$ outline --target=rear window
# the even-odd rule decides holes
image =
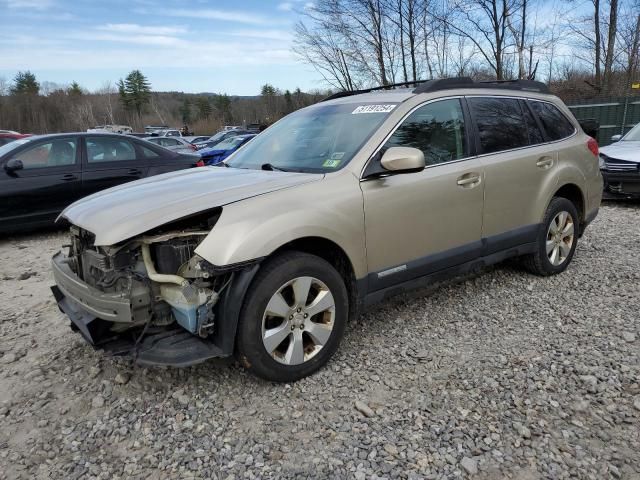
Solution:
[[[540,120],[549,140],[559,140],[570,136],[574,133],[575,128],[562,112],[553,104],[545,102],[529,100],[529,103],[533,110]]]
[[[482,153],[492,153],[522,147],[529,145],[529,138],[527,126],[517,99],[504,98],[472,97],[469,101],[472,113],[475,120],[479,135]]]

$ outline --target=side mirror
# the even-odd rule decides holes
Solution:
[[[18,159],[13,158],[9,160],[8,160],[4,167],[7,172],[14,172],[18,170],[23,170],[24,166],[22,161]]]
[[[407,147],[390,147],[384,154],[380,161],[381,165],[385,170],[396,173],[408,173],[422,171],[425,167],[425,161],[423,152],[417,148]]]
[[[611,138],[611,142],[618,142],[622,137],[622,135],[618,134],[617,135],[613,135]]]

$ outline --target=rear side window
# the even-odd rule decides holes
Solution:
[[[529,100],[529,103],[540,120],[549,140],[559,140],[570,136],[574,133],[575,129],[571,123],[559,109],[553,104],[545,102]]]
[[[470,97],[469,101],[472,113],[478,130],[481,148],[483,153],[491,153],[528,146],[529,140],[527,128],[523,114],[517,99],[480,97]]]
[[[423,151],[426,165],[433,165],[463,158],[467,156],[465,135],[464,117],[459,99],[451,99],[434,102],[424,105],[413,112],[407,118],[397,129],[385,144],[385,148],[396,147],[400,146],[417,148]]]
[[[119,161],[131,161],[136,160],[136,156],[135,149],[132,143],[128,140],[110,137],[86,137],[87,157],[89,163],[95,163]]]
[[[156,158],[160,157],[160,155],[154,151],[150,149],[145,146],[140,146],[142,151],[145,158]]]

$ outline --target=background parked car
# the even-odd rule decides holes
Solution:
[[[146,140],[155,144],[176,152],[181,153],[194,153],[197,149],[193,144],[186,140],[181,137],[147,137]]]
[[[91,129],[87,129],[87,132],[92,133],[110,133],[129,134],[133,132],[132,127],[125,125],[112,125],[108,124],[106,125],[96,126]]]
[[[0,146],[7,144],[16,140],[29,137],[32,134],[21,134],[17,132],[7,131],[0,131]]]
[[[224,140],[236,136],[240,135],[253,134],[257,132],[238,129],[233,129],[231,130],[224,130],[219,132],[212,136],[206,141],[194,143],[198,150],[205,148],[209,148],[213,147]]]
[[[208,140],[210,137],[209,135],[205,135],[203,136],[183,136],[182,138],[193,144],[200,142],[204,142]]]
[[[152,137],[153,136],[164,137],[181,137],[182,135],[180,131],[176,129],[167,129],[165,130],[158,130],[151,132]]]
[[[22,138],[0,147],[0,232],[12,232],[40,226],[51,225],[60,212],[68,205],[79,198],[116,185],[158,174],[195,166],[200,159],[197,155],[179,154],[138,139],[117,134],[69,133]]]
[[[639,123],[624,136],[616,135],[611,138],[614,143],[600,149],[600,167],[604,180],[604,198],[640,198],[640,125]]]
[[[218,164],[256,136],[256,134],[249,134],[247,135],[239,135],[228,138],[212,148],[202,149],[198,153],[205,165],[213,165]]]

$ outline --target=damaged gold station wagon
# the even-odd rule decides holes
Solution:
[[[61,215],[72,224],[69,250],[53,256],[54,292],[58,305],[88,342],[113,354],[131,354],[140,364],[186,366],[211,358],[235,355],[246,368],[265,379],[290,382],[310,374],[327,362],[338,346],[348,318],[388,296],[517,256],[533,272],[545,276],[562,272],[571,261],[579,237],[598,212],[602,189],[597,143],[585,134],[566,106],[540,83],[525,81],[477,83],[465,78],[419,82],[414,87],[342,93],[285,117],[228,158],[222,166],[179,171],[123,185],[89,196],[68,207]]]

